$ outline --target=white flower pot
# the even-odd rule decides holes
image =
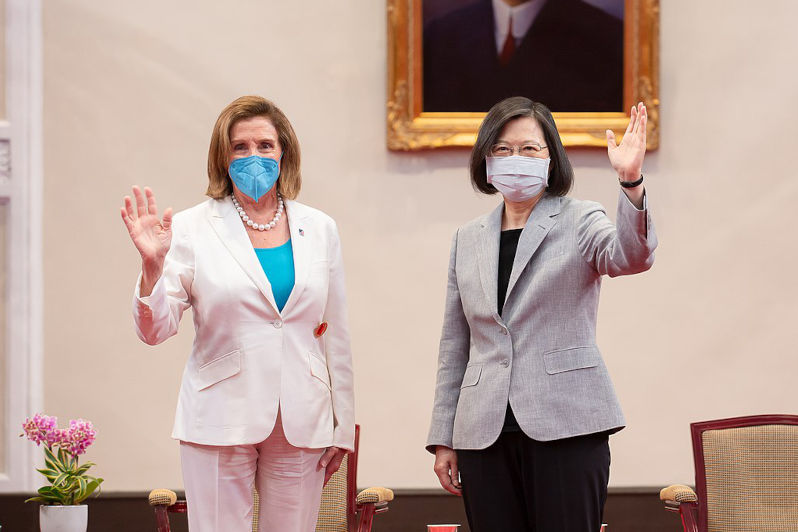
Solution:
[[[39,512],[40,532],[86,532],[88,519],[88,505],[82,505],[67,506],[55,505],[41,505]]]

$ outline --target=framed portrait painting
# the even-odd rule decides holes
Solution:
[[[388,59],[387,144],[391,150],[413,150],[473,145],[481,120],[492,105],[509,96],[524,96],[548,105],[555,117],[565,146],[606,146],[605,129],[613,129],[619,138],[627,126],[630,109],[639,100],[648,106],[648,149],[656,149],[659,140],[658,57],[659,0],[388,0]]]

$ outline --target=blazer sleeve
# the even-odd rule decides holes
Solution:
[[[331,394],[334,419],[333,446],[353,451],[355,430],[353,375],[351,349],[345,290],[345,281],[340,240],[337,228],[333,225],[329,251],[330,265],[328,297],[323,318],[328,325],[325,337],[325,346],[327,365],[331,381]]]
[[[644,198],[643,209],[637,209],[628,198],[621,189],[617,212],[617,225],[613,224],[608,218],[604,209],[599,203],[587,202],[578,222],[577,237],[579,250],[584,259],[595,268],[598,273],[612,277],[633,274],[648,270],[654,262],[654,251],[657,246],[657,239],[649,211],[647,194]]]
[[[458,231],[454,236],[451,249],[443,325],[439,349],[437,374],[434,404],[426,447],[429,452],[434,453],[437,445],[452,447],[454,421],[459,394],[469,355],[470,329],[463,308],[457,281],[456,264]]]
[[[173,236],[171,246],[166,256],[162,275],[158,280],[149,296],[140,297],[140,285],[143,274],[139,274],[135,289],[133,301],[133,314],[136,331],[139,338],[149,345],[159,344],[177,333],[179,322],[183,313],[191,304],[191,288],[194,272],[194,258],[188,235],[183,229],[184,223],[183,217],[176,215],[173,221]]]

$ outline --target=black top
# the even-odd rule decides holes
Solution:
[[[499,252],[498,271],[498,295],[497,299],[498,305],[498,313],[501,316],[511,274],[518,243],[522,229],[514,229],[510,230],[501,231]],[[508,402],[504,424],[502,432],[516,432],[521,430],[516,420]]]
[[[510,230],[501,231],[500,242],[498,268],[498,295],[497,299],[498,305],[498,314],[501,316],[514,260],[520,235],[523,229],[514,229]]]

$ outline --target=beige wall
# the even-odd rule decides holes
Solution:
[[[179,336],[154,349],[135,339],[130,316],[130,300],[138,258],[117,215],[120,201],[133,182],[153,186],[161,206],[187,207],[203,200],[205,159],[210,129],[219,110],[237,95],[256,92],[274,99],[291,118],[303,145],[305,183],[301,199],[337,218],[344,243],[356,375],[357,419],[363,426],[360,482],[402,487],[435,487],[431,458],[423,449],[431,403],[449,243],[456,226],[490,209],[498,200],[476,196],[466,181],[466,151],[402,154],[385,151],[385,3],[377,1],[323,2],[105,2],[53,0],[44,4],[45,144],[45,409],[66,419],[81,416],[95,421],[101,434],[90,454],[110,491],[181,485],[177,447],[169,435],[181,371],[193,336],[188,315]],[[647,185],[661,243],[655,267],[647,275],[605,281],[598,336],[627,415],[629,428],[613,437],[613,486],[692,482],[689,421],[762,412],[796,412],[798,361],[793,341],[798,295],[794,274],[798,251],[794,231],[798,186],[791,155],[795,151],[798,79],[786,58],[795,50],[798,5],[786,0],[768,2],[768,9],[751,10],[749,1],[662,1],[662,147],[646,160]],[[603,151],[570,150],[577,176],[575,196],[597,200],[614,210],[617,188]]]

